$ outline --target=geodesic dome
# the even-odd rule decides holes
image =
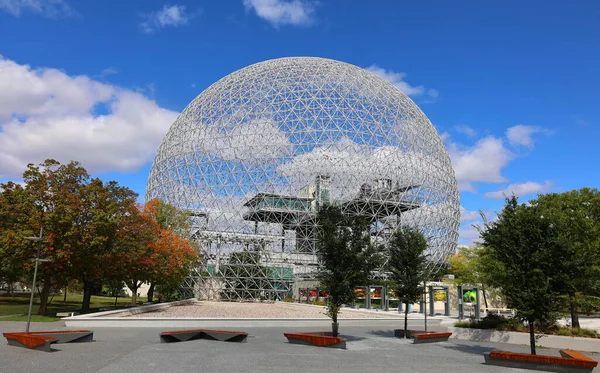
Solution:
[[[188,105],[168,131],[156,154],[147,184],[146,199],[158,198],[189,212],[194,221],[192,236],[201,246],[203,262],[192,284],[200,297],[227,299],[252,298],[281,298],[288,295],[295,280],[312,278],[317,262],[314,247],[314,217],[320,205],[335,202],[345,213],[365,215],[370,218],[373,241],[383,243],[401,224],[419,227],[429,239],[429,260],[433,267],[456,249],[459,224],[459,201],[457,185],[449,157],[440,136],[422,111],[394,85],[361,68],[329,59],[300,57],[269,60],[246,67],[223,78],[205,90]]]

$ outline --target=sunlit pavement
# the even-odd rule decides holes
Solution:
[[[3,340],[0,346],[0,373],[37,372],[241,372],[287,373],[304,372],[383,372],[387,371],[404,372],[518,372],[522,370],[483,365],[483,353],[495,349],[528,352],[527,346],[521,346],[464,341],[454,341],[422,345],[414,345],[409,341],[393,338],[393,329],[400,327],[397,320],[379,328],[352,326],[345,327],[342,320],[339,331],[348,338],[348,350],[341,350],[288,344],[282,333],[289,331],[310,331],[302,327],[276,327],[244,328],[250,335],[247,343],[232,343],[201,340],[177,343],[159,343],[160,328],[94,328],[94,342],[54,345],[57,351],[49,353],[10,346]],[[64,329],[62,322],[32,324],[32,330]],[[0,322],[0,331],[21,331],[24,327],[24,323]],[[410,320],[409,328],[422,328],[422,321]],[[540,353],[558,355],[557,350],[543,349]]]

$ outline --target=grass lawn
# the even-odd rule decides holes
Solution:
[[[59,321],[60,319],[59,317],[45,316],[36,315],[32,315],[31,318],[31,322],[50,322]],[[25,322],[27,321],[27,317],[26,315],[23,315],[19,316],[12,316],[0,318],[0,322],[3,321],[10,321]]]
[[[30,293],[15,293],[14,298],[7,294],[0,295],[0,321],[20,321],[20,316],[27,314],[29,305]],[[62,294],[58,294],[50,297],[46,315],[54,319],[49,321],[55,321],[54,315],[58,312],[63,312],[72,311],[81,312],[81,303],[83,298],[83,294],[68,294],[65,302]],[[131,305],[131,298],[118,298],[117,306],[115,307],[115,300],[113,297],[91,296],[90,312],[97,312],[101,308],[123,308]],[[36,315],[39,309],[39,297],[35,294],[32,314]],[[6,318],[1,317],[9,315],[17,315],[19,320]],[[138,297],[138,304],[140,304],[147,299],[142,297],[143,301]],[[26,322],[26,315],[22,320]]]

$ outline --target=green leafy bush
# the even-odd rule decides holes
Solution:
[[[599,336],[595,330],[580,328],[557,327],[555,330],[555,333],[551,333],[557,335],[564,336],[577,337],[598,338]]]
[[[493,329],[503,331],[528,332],[528,327],[519,320],[514,318],[507,318],[496,315],[489,315],[479,321],[460,321],[455,323],[455,327],[478,329]],[[552,323],[542,323],[537,325],[536,323],[535,332],[541,334],[548,334],[564,336],[593,338],[600,338],[600,335],[594,330],[579,328],[571,328]]]
[[[471,321],[460,321],[455,324],[456,327],[479,329],[485,329],[508,330],[519,330],[524,328],[522,322],[517,319],[511,318],[507,318],[497,315],[491,314],[478,321],[475,320]]]

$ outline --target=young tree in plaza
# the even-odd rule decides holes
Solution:
[[[338,314],[343,304],[351,304],[355,299],[354,289],[359,286],[368,283],[371,269],[376,267],[377,260],[374,247],[371,242],[369,231],[369,222],[365,217],[344,215],[338,206],[326,205],[321,208],[317,215],[317,238],[316,245],[317,253],[321,266],[318,276],[321,288],[328,294],[327,307],[328,316],[333,320],[332,331],[334,336],[338,336]]]
[[[423,285],[427,275],[427,258],[425,251],[428,245],[426,239],[421,231],[407,226],[402,226],[392,236],[387,245],[389,256],[387,267],[392,281],[392,288],[401,303],[402,301],[405,305],[404,339],[407,335],[408,305],[416,302],[423,293]]]
[[[488,274],[491,284],[500,290],[508,306],[516,311],[516,316],[529,324],[531,354],[536,354],[534,328],[534,323],[553,321],[557,307],[557,297],[555,280],[557,273],[556,260],[556,232],[549,220],[543,217],[539,208],[531,205],[518,204],[517,197],[507,198],[505,206],[495,221],[485,223],[480,232],[484,245],[482,250],[484,269]]]

